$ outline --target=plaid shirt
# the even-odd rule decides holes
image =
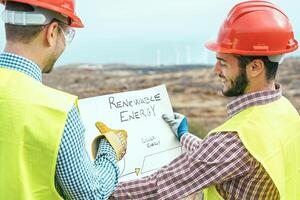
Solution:
[[[74,104],[69,112],[66,124],[63,133],[58,154],[55,179],[56,180],[55,185],[57,190],[64,199],[107,199],[116,187],[120,174],[117,164],[116,155],[109,143],[104,139],[100,141],[98,153],[94,162],[90,158],[85,148],[85,140],[84,138],[85,130],[77,108]],[[34,63],[32,61],[20,56],[9,53],[2,53],[0,56],[0,67],[18,71],[27,75],[38,81],[42,82],[42,74],[40,68]]]
[[[112,197],[116,199],[126,200],[133,199],[181,199],[207,187],[212,185],[216,185],[216,189],[223,198],[227,200],[235,200],[270,199],[275,200],[279,199],[279,192],[269,176],[263,167],[258,161],[254,159],[244,146],[236,132],[215,132],[202,140],[190,134],[186,134],[182,136],[181,143],[187,150],[187,152],[179,156],[168,165],[163,167],[155,173],[142,179],[119,183],[117,190],[113,193]],[[276,90],[268,91],[263,91],[244,95],[237,98],[227,105],[229,118],[247,108],[256,105],[261,105],[275,101],[281,97],[281,92],[280,85],[276,84]]]

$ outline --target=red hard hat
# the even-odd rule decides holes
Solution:
[[[263,55],[267,56],[272,55],[282,54],[294,51],[298,48],[298,43],[294,37],[293,30],[288,18],[282,10],[272,3],[265,1],[259,1],[247,1],[238,4],[232,8],[219,31],[217,41],[213,42],[208,42],[204,45],[210,50],[222,53],[229,53],[243,55]]]
[[[0,3],[4,3],[10,1],[14,2],[18,2],[27,4],[35,6],[56,12],[68,17],[71,19],[71,22],[70,26],[73,27],[81,28],[84,27],[84,26],[79,17],[76,15],[75,10],[75,0],[0,0]]]

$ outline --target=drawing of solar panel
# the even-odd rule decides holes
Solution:
[[[120,161],[119,165],[121,173],[121,180],[123,181],[132,179],[133,177],[138,178],[140,178],[149,175],[153,173],[164,165],[165,165],[169,164],[172,160],[184,152],[181,146],[177,146],[166,150],[147,155],[145,155],[140,166],[136,166],[135,168],[129,170],[129,172],[125,173],[124,173],[126,165],[126,162],[131,162],[126,160],[126,158]]]

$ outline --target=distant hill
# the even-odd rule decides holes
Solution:
[[[201,131],[208,130],[216,126],[226,119],[226,104],[230,99],[223,97],[220,91],[220,82],[213,73],[211,66],[201,65],[183,65],[161,66],[157,67],[115,64],[103,65],[77,64],[79,65],[71,65],[57,68],[50,74],[44,76],[44,82],[49,86],[63,90],[79,96],[79,98],[83,98],[119,92],[146,88],[161,84],[166,84],[173,107],[175,111],[180,112],[188,116],[192,126],[196,129]],[[288,97],[296,107],[299,113],[300,109],[300,58],[289,58],[280,67],[278,72],[278,82],[282,84],[284,95]]]

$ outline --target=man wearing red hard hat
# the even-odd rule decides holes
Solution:
[[[42,84],[42,73],[47,73],[52,70],[54,64],[65,48],[72,40],[75,34],[74,28],[80,28],[84,25],[75,13],[75,0],[0,0],[6,7],[1,16],[5,24],[6,38],[6,45],[4,51],[0,56],[0,178],[0,199],[36,200],[69,199],[107,199],[115,188],[120,175],[117,163],[124,155],[126,151],[127,141],[126,131],[120,130],[112,130],[100,122],[95,123],[101,134],[94,140],[92,152],[94,161],[89,157],[85,147],[85,141],[84,137],[85,131],[77,106],[77,97],[48,87]]]
[[[202,199],[210,200],[233,199],[241,200],[252,199],[295,200],[300,198],[300,119],[299,114],[289,101],[282,95],[280,84],[275,82],[276,72],[279,64],[282,60],[284,54],[294,51],[298,48],[298,44],[294,37],[292,27],[286,14],[278,7],[271,2],[254,0],[240,3],[232,8],[220,29],[217,40],[206,44],[207,48],[216,52],[217,61],[214,67],[214,73],[219,77],[222,84],[222,91],[225,96],[236,98],[227,105],[228,113],[228,119],[221,125],[210,132],[207,137],[202,140],[188,133],[188,125],[186,117],[177,113],[171,116],[163,115],[163,119],[167,122],[187,152],[178,157],[168,165],[163,167],[152,175],[139,180],[121,183],[111,197],[113,199],[181,199],[203,189]]]

